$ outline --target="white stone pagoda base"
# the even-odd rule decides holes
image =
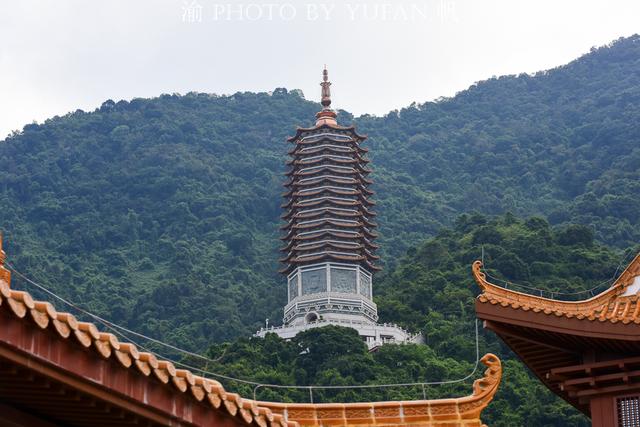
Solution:
[[[380,324],[347,320],[329,319],[331,320],[320,320],[313,322],[303,324],[278,326],[266,328],[261,328],[254,336],[263,338],[268,333],[274,333],[284,339],[291,339],[301,332],[309,329],[332,325],[352,328],[358,331],[370,350],[385,344],[401,344],[412,343],[419,344],[423,343],[423,338],[421,334],[412,334],[398,326],[394,324]]]

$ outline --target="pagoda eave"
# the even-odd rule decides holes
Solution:
[[[324,123],[319,126],[315,126],[308,128],[301,127],[297,127],[295,135],[287,138],[287,142],[292,142],[294,143],[300,138],[301,134],[318,130],[326,128],[333,130],[344,131],[351,132],[353,136],[359,140],[359,141],[363,141],[367,139],[367,136],[358,134],[355,130],[355,125],[347,126],[335,125]]]
[[[472,271],[475,279],[482,292],[476,299],[475,306],[477,317],[482,320],[485,328],[493,331],[549,389],[591,418],[594,426],[613,425],[618,416],[612,411],[624,396],[640,393],[640,296],[638,290],[640,283],[640,253],[616,280],[611,287],[597,295],[581,301],[563,301],[519,292],[488,282],[480,261],[473,262]]]

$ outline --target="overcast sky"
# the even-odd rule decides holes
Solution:
[[[117,100],[193,91],[228,94],[238,91],[270,91],[277,87],[302,89],[307,99],[318,99],[322,65],[328,64],[335,106],[358,114],[381,114],[410,104],[453,95],[477,81],[500,75],[535,71],[558,66],[619,37],[640,33],[640,2],[608,0],[588,1],[533,0],[319,1],[216,1],[200,0],[134,1],[4,1],[0,1],[0,138],[34,120],[39,122],[77,109],[92,110],[108,99]]]

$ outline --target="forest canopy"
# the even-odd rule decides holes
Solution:
[[[240,92],[227,96],[200,93],[166,94],[153,99],[107,100],[97,110],[75,112],[28,125],[0,142],[0,223],[11,265],[31,278],[98,315],[153,337],[217,357],[234,355],[232,364],[223,357],[215,369],[277,381],[330,383],[380,381],[403,377],[456,376],[468,371],[473,361],[473,286],[468,266],[483,256],[490,273],[502,279],[555,292],[575,292],[608,282],[640,240],[640,36],[631,36],[597,49],[562,67],[530,75],[505,76],[476,83],[454,97],[410,106],[380,117],[339,112],[340,124],[354,124],[367,135],[375,184],[383,273],[374,278],[374,293],[382,321],[396,322],[427,337],[427,346],[388,347],[373,355],[366,352],[351,332],[342,330],[312,331],[288,343],[271,336],[264,340],[246,339],[267,319],[280,319],[286,295],[283,279],[277,275],[278,231],[287,136],[310,124],[320,105],[304,98],[300,91],[279,88],[270,93]],[[494,336],[481,334],[482,351],[494,351],[506,360],[505,381],[497,400],[487,412],[491,425],[517,425],[536,419],[535,425],[578,425],[585,420],[538,385]],[[301,356],[297,350],[301,340],[338,340],[344,352],[328,361],[314,360],[317,353]],[[44,297],[16,275],[14,285]],[[345,393],[341,398],[358,399]]]
[[[286,296],[282,280],[276,273],[279,217],[287,145],[284,139],[299,125],[309,125],[320,105],[304,99],[299,92],[280,88],[271,93],[237,93],[227,97],[198,93],[116,102],[109,100],[93,112],[79,111],[25,127],[0,143],[0,223],[13,264],[33,278],[47,283],[64,297],[82,301],[91,311],[196,350],[253,331],[267,318],[279,320]],[[640,168],[640,37],[633,36],[602,47],[564,66],[532,75],[507,76],[480,82],[452,98],[411,106],[382,117],[363,116],[356,118],[341,110],[340,123],[355,123],[367,135],[374,174],[382,261],[388,272],[409,248],[436,234],[463,213],[541,215],[553,225],[576,224],[588,226],[596,240],[624,250],[640,241]],[[524,272],[512,265],[516,280]]]

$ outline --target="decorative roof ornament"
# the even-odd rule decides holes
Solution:
[[[11,272],[3,266],[6,259],[6,254],[3,249],[3,235],[0,230],[0,280],[5,281],[7,285],[10,285],[11,277]]]
[[[3,380],[3,390],[15,383],[26,392],[14,397],[17,402],[27,402],[41,417],[53,413],[67,424],[86,425],[86,418],[97,419],[92,425],[112,425],[123,413],[139,424],[151,422],[155,425],[187,424],[197,427],[217,425],[220,418],[228,425],[275,427],[313,427],[342,425],[355,427],[386,426],[410,427],[481,426],[482,411],[489,405],[498,390],[502,377],[502,362],[493,354],[487,354],[479,360],[487,368],[482,376],[474,381],[471,394],[460,397],[420,400],[338,403],[289,403],[252,400],[226,390],[218,381],[200,376],[186,369],[179,369],[171,361],[161,359],[130,342],[125,341],[92,323],[79,321],[72,313],[58,311],[51,303],[35,300],[28,292],[15,290],[0,281],[0,314],[2,321],[0,340],[4,355],[10,356],[3,363]],[[97,406],[67,398],[56,398],[54,407],[47,398],[58,395],[60,390],[71,393],[82,392],[92,399],[102,397],[109,411],[104,411],[104,406]],[[60,388],[49,390],[41,385],[44,380],[56,381]],[[38,398],[33,398],[27,392],[38,390]],[[308,390],[313,397],[313,386]]]
[[[331,83],[328,79],[328,71],[325,64],[323,71],[323,80],[320,84],[322,89],[321,90],[321,103],[323,107],[321,111],[316,114],[316,126],[326,125],[333,126],[337,126],[337,119],[336,121],[337,113],[330,108],[331,104],[331,94],[330,89]]]
[[[328,71],[325,64],[323,71],[323,80],[320,84],[322,88],[321,93],[321,103],[325,109],[329,109],[331,102],[331,97],[330,90],[331,82],[328,81]]]
[[[571,299],[554,299],[553,293],[547,298],[540,289],[540,295],[516,291],[490,282],[480,260],[473,263],[472,272],[482,292],[477,298],[475,306],[477,317],[483,321],[484,328],[495,332],[502,340],[549,389],[592,419],[592,425],[617,425],[618,412],[602,410],[598,408],[616,408],[620,401],[633,393],[637,394],[638,382],[629,380],[628,373],[640,371],[640,296],[637,289],[640,282],[640,253],[608,289],[593,296],[594,289],[586,291],[585,299],[574,300],[575,294],[567,294]]]

